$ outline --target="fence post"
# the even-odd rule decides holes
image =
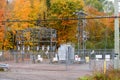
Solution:
[[[104,60],[104,74],[106,74],[106,66],[107,64],[105,58]]]

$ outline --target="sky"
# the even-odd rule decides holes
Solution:
[[[12,2],[12,0],[7,0],[8,2]]]
[[[114,0],[110,0],[108,1],[113,1],[114,3]]]
[[[107,0],[110,1],[114,2],[114,0]]]

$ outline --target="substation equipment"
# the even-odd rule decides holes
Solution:
[[[54,54],[56,50],[57,38],[57,31],[55,29],[43,27],[37,27],[35,28],[29,28],[22,30],[17,30],[16,33],[16,39],[15,37],[16,41],[16,48],[17,52],[21,53],[22,55],[22,59],[24,62],[24,54],[29,53],[27,54],[33,55],[33,59],[35,59],[35,55],[41,55],[41,56],[49,59],[51,63],[53,56],[54,58]]]

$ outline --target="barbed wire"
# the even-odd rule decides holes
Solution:
[[[87,19],[98,19],[111,18],[120,18],[120,16],[98,16],[94,17],[85,17],[81,18],[83,17],[79,18],[57,18],[51,19],[47,19],[39,20],[41,19],[35,20],[17,20],[19,19],[15,20],[8,20],[0,21],[0,23],[3,22],[35,22],[39,21],[37,22],[46,21],[52,21],[65,20],[74,20]]]

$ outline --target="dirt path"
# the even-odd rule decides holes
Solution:
[[[22,63],[18,64],[12,63],[10,66],[10,68],[11,70],[7,72],[0,72],[0,80],[77,80],[77,78],[87,75],[90,75],[92,73],[89,69],[89,65],[87,64],[71,65],[67,66],[67,67],[64,65],[48,64],[24,64]]]

